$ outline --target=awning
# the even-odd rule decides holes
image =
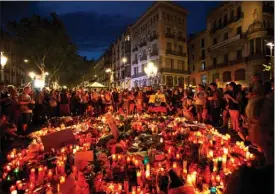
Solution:
[[[107,87],[97,82],[95,82],[93,83],[88,85],[85,87],[96,88],[105,88]]]

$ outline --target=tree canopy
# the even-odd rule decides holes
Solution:
[[[62,22],[55,13],[51,13],[49,17],[42,18],[38,15],[34,15],[29,18],[24,18],[18,22],[14,21],[7,24],[7,28],[10,34],[14,36],[16,40],[16,44],[21,55],[30,60],[30,65],[37,67],[41,73],[48,72],[50,73],[50,81],[59,77],[64,80],[71,80],[66,78],[66,76],[61,76],[63,72],[66,72],[68,77],[72,74],[73,75],[82,73],[83,69],[88,67],[88,61],[77,55],[77,49],[75,44],[73,44],[70,38],[67,33],[66,29]]]

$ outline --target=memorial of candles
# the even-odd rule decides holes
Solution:
[[[107,137],[111,137],[111,131],[105,116],[96,119],[92,118],[83,120],[77,119],[69,125],[62,123],[55,127],[49,126],[31,134],[32,141],[26,148],[18,149],[12,149],[7,155],[7,162],[3,167],[3,185],[8,186],[10,193],[64,193],[64,185],[68,184],[72,187],[70,193],[92,193],[96,192],[137,194],[158,193],[162,188],[161,177],[167,175],[171,168],[184,183],[184,187],[190,187],[196,193],[210,193],[212,189],[222,193],[231,173],[242,165],[251,165],[251,162],[255,157],[242,142],[232,143],[230,135],[221,135],[213,126],[189,122],[182,118],[178,118],[143,114],[130,117],[114,115],[115,123],[120,133],[120,137],[116,140]],[[56,148],[46,152],[40,137],[67,129],[71,129],[77,142]],[[79,165],[79,161],[75,161],[75,157],[78,152],[86,153],[91,150],[94,155],[92,161]],[[130,121],[130,128],[125,128],[125,121]],[[96,162],[101,164],[96,170]]]

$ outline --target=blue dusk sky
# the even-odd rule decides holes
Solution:
[[[52,12],[56,12],[64,23],[73,42],[77,45],[79,54],[83,56],[87,56],[88,59],[97,59],[108,47],[112,42],[118,38],[121,33],[125,30],[127,26],[135,21],[140,16],[154,3],[149,1],[136,2],[116,1],[106,2],[102,1],[80,2],[75,2],[71,1],[65,2],[52,1],[48,2],[44,1],[28,2],[0,2],[0,21],[2,25],[12,20],[17,20],[35,14],[45,16]],[[187,9],[189,13],[187,19],[187,28],[188,34],[196,33],[206,28],[206,14],[223,2],[212,1],[206,2],[177,1],[176,3]]]

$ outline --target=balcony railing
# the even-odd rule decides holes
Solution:
[[[141,77],[146,75],[145,72],[142,72],[135,74],[130,77],[135,78]]]
[[[167,38],[174,39],[175,37],[175,35],[168,33],[166,33],[165,37]]]
[[[160,72],[176,73],[184,74],[188,74],[191,73],[187,70],[178,69],[164,68],[160,68]]]
[[[166,54],[174,55],[179,56],[186,57],[187,56],[186,53],[179,52],[177,51],[173,51],[168,49],[167,51],[166,49]]]
[[[241,12],[240,16],[235,16],[234,18],[230,20],[225,24],[222,23],[221,27],[212,28],[210,32],[212,34],[216,32],[221,29],[222,29],[226,27],[230,24],[236,22],[242,18],[244,18],[244,14],[245,13]]]
[[[249,55],[247,58],[248,62],[249,61],[260,59],[267,59],[268,57],[264,55],[266,54],[262,53],[256,53],[252,55]]]
[[[240,35],[242,34],[239,34],[235,36],[225,40],[214,45],[210,47],[209,51],[210,49],[210,51],[224,46],[233,42],[240,40],[242,36]]]
[[[150,53],[151,58],[153,56],[157,56],[158,55],[158,51],[152,51],[154,52]]]

